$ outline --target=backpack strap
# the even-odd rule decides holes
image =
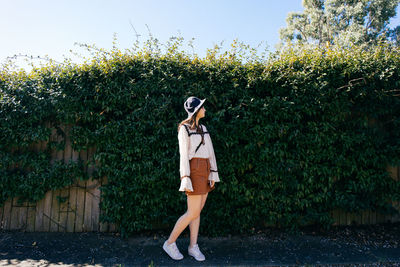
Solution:
[[[204,134],[203,129],[201,125],[200,124],[201,130],[201,132],[202,140],[197,147],[195,151],[195,154],[199,148],[200,148],[201,144],[205,145],[204,138],[204,136],[205,132]]]
[[[196,134],[201,134],[202,136],[202,140],[197,147],[195,151],[195,153],[197,152],[201,145],[202,144],[204,145],[205,144],[204,139],[204,134],[208,134],[208,132],[203,132],[203,129],[201,124],[200,126],[202,131],[201,133],[193,132],[191,133],[189,130],[187,125],[183,124],[183,125],[185,128],[187,132],[189,137],[191,136],[189,135]]]
[[[190,133],[188,128],[187,125],[183,124],[183,125],[185,128],[188,134],[189,137],[190,135]]]
[[[197,151],[200,147],[203,142],[200,142],[195,151],[196,154]]]

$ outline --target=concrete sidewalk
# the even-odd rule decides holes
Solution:
[[[163,251],[162,245],[167,235],[139,236],[123,239],[115,234],[89,233],[40,233],[0,232],[0,266],[6,266],[16,264],[23,266],[183,266],[305,266],[354,266],[354,264],[369,264],[360,266],[400,266],[400,249],[398,245],[399,237],[398,228],[385,236],[377,237],[375,231],[371,236],[359,235],[359,240],[349,234],[345,238],[334,236],[326,236],[313,233],[304,233],[298,236],[286,234],[273,235],[264,233],[251,236],[239,236],[211,238],[199,236],[198,244],[207,259],[203,262],[198,262],[186,252],[189,244],[187,233],[180,236],[176,242],[178,247],[185,258],[180,261],[174,261]]]

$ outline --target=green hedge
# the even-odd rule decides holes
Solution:
[[[28,73],[16,72],[3,68],[0,79],[1,100],[0,119],[1,176],[0,181],[1,202],[15,195],[34,202],[43,197],[46,190],[60,188],[73,182],[73,178],[86,179],[81,162],[50,165],[50,149],[40,154],[32,154],[27,148],[31,142],[49,139],[50,130],[45,128],[43,122],[50,121],[54,126],[72,123],[71,140],[74,150],[97,146],[94,159],[100,163],[94,178],[108,176],[108,184],[101,187],[103,199],[100,206],[104,211],[100,220],[116,223],[123,234],[162,228],[171,230],[179,216],[186,211],[186,195],[179,191],[179,158],[177,134],[177,124],[187,116],[182,106],[187,97],[193,95],[206,99],[207,114],[203,121],[211,133],[214,145],[221,182],[216,184],[216,190],[210,194],[202,214],[202,233],[212,236],[233,233],[250,233],[256,229],[272,224],[293,229],[313,222],[327,228],[333,223],[329,211],[339,208],[349,211],[369,209],[387,213],[395,212],[389,200],[400,200],[400,183],[391,179],[386,169],[388,164],[399,165],[400,159],[399,49],[383,45],[367,50],[359,47],[314,49],[294,47],[270,55],[266,60],[256,57],[245,61],[235,50],[219,55],[217,50],[210,50],[206,57],[200,58],[180,52],[175,44],[170,46],[166,52],[161,52],[153,47],[124,53],[115,48],[110,51],[101,51],[89,62],[79,65],[48,65]],[[10,167],[17,162],[25,162],[16,168]],[[48,143],[59,149],[63,144]],[[18,148],[11,154],[11,148]]]

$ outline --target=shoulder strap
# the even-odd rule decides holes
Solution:
[[[204,141],[204,134],[203,130],[202,125],[200,125],[202,132],[203,133],[199,133],[202,135],[202,140],[197,147],[195,151],[195,154],[200,147],[202,143],[204,145],[205,144]]]
[[[185,124],[182,125],[186,127],[185,128],[189,136],[195,134],[200,134],[202,133],[194,132],[190,132],[187,125]],[[203,132],[203,134],[209,134],[209,132]],[[203,129],[201,125],[199,126]]]
[[[202,143],[203,142],[200,142],[195,151],[195,154],[197,152],[200,147]]]
[[[187,125],[183,124],[183,125],[185,128],[188,134],[188,136],[192,135],[193,134],[201,134],[202,136],[202,140],[197,147],[195,151],[195,153],[197,152],[201,145],[202,144],[204,144],[203,139],[204,141],[204,134],[208,134],[208,132],[204,132],[200,133],[194,132],[191,133],[188,128]],[[203,131],[203,128],[201,124],[200,126]]]
[[[187,127],[187,125],[183,124],[183,125],[185,128],[188,134],[189,137],[190,135],[190,133]]]

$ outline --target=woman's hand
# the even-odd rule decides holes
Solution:
[[[212,188],[215,184],[215,181],[213,180],[209,180],[210,185]]]

